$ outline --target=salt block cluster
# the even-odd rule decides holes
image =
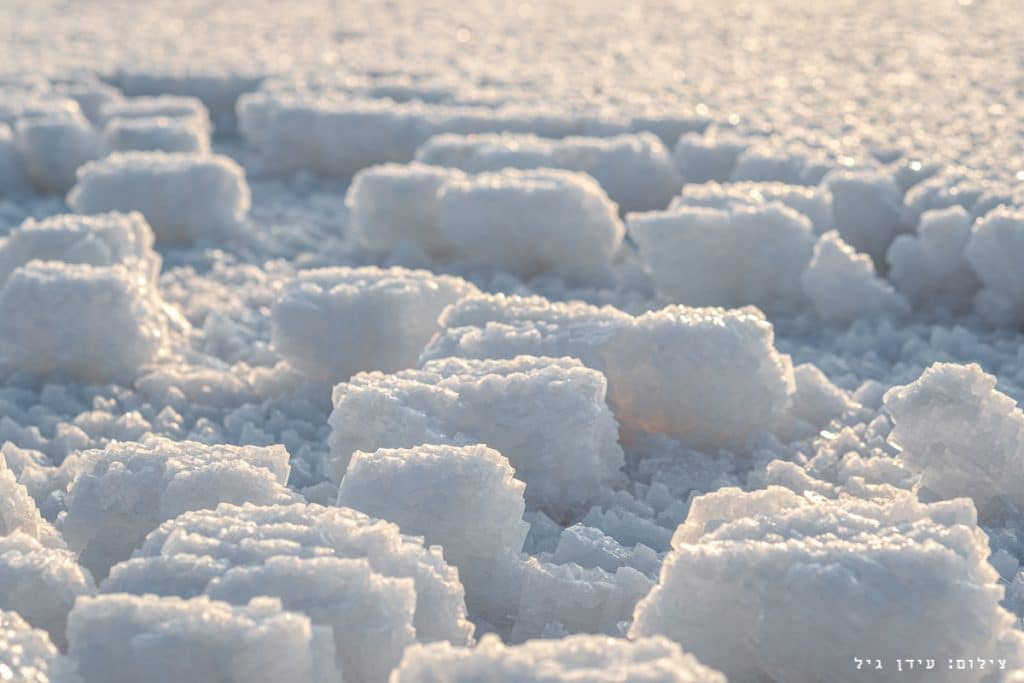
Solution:
[[[177,442],[157,436],[138,442],[113,442],[105,448],[82,452],[78,457],[76,478],[67,495],[67,512],[61,530],[69,546],[98,578],[106,576],[112,564],[128,558],[142,543],[148,533],[164,522],[190,510],[214,508],[220,503],[250,502],[264,504],[289,503],[298,497],[285,486],[290,469],[288,453],[283,446],[261,447],[255,446],[207,445],[194,442]]]
[[[437,275],[422,270],[338,267],[302,271],[282,289],[271,310],[271,337],[275,347],[290,363],[313,379],[330,384],[347,379],[360,371],[377,370],[391,372],[415,366],[420,352],[437,330],[437,318],[446,307],[464,297],[479,293],[476,287],[458,277]]]
[[[634,316],[609,306],[599,308],[578,302],[556,303],[542,298],[490,295],[465,299],[449,308],[441,318],[443,331],[431,341],[422,356],[422,362],[446,357],[509,358],[524,354],[555,357],[572,356],[608,377],[608,402],[622,428],[673,435],[705,448],[739,446],[757,430],[770,430],[788,413],[794,389],[792,360],[775,349],[773,328],[756,309],[724,309],[675,306]]]
[[[853,666],[853,658],[867,651],[872,659],[923,658],[945,664],[950,652],[968,651],[979,658],[1019,661],[1024,641],[1013,626],[1015,618],[998,604],[1004,594],[995,570],[987,561],[989,550],[985,534],[977,528],[974,507],[966,498],[928,505],[905,493],[890,500],[828,499],[801,496],[786,489],[773,487],[748,493],[729,487],[693,500],[687,521],[677,529],[657,587],[638,604],[630,636],[664,635],[733,680],[825,680]],[[902,672],[910,680],[929,680],[934,673],[923,668]],[[987,671],[974,670],[963,673],[963,680],[982,681]],[[829,647],[813,647],[826,637]]]
[[[90,216],[67,214],[60,214],[42,220],[28,219],[9,233],[5,239],[0,239],[0,286],[4,283],[15,270],[33,260],[54,261],[101,266],[123,265],[128,269],[137,270],[143,280],[155,284],[161,265],[161,258],[153,249],[154,237],[151,229],[142,215],[136,212],[124,213],[113,212]]]
[[[769,313],[794,313],[806,306],[799,276],[810,261],[815,242],[812,224],[805,216],[782,205],[762,205],[754,207],[740,205],[733,208],[680,207],[664,212],[637,213],[629,216],[628,231],[638,245],[640,259],[650,272],[657,291],[669,300],[687,305],[736,307],[754,305]]]
[[[704,183],[689,183],[683,186],[681,193],[672,199],[669,210],[685,207],[703,207],[724,210],[747,206],[756,207],[778,202],[805,216],[810,220],[816,234],[820,234],[833,227],[834,223],[831,193],[825,185],[812,186],[798,185],[775,182],[740,182],[720,183],[712,181]]]
[[[27,533],[16,531],[0,538],[0,610],[15,611],[34,628],[43,629],[57,647],[66,648],[67,643],[65,637],[67,616],[78,597],[95,593],[96,589],[91,574],[80,566],[74,553],[63,547],[48,547]]]
[[[522,553],[529,526],[524,521],[523,483],[516,479],[506,457],[483,445],[427,445],[401,449],[381,449],[371,453],[356,451],[339,489],[338,505],[349,505],[398,524],[403,530],[423,536],[427,544],[438,544],[447,560],[457,567],[465,590],[467,612],[477,626],[500,633],[515,643],[553,633],[603,633],[620,636],[638,601],[651,590],[652,580],[633,567],[585,568],[571,561],[559,564],[548,558],[530,558]],[[442,482],[453,489],[450,495],[439,497],[436,493]]]
[[[126,95],[134,99],[153,98],[166,100],[171,95],[181,100],[193,98],[201,102],[218,134],[234,135],[237,131],[236,103],[242,94],[255,90],[263,79],[260,75],[243,69],[207,68],[179,65],[156,69],[151,66],[137,66],[122,65],[109,78],[110,82]]]
[[[458,568],[470,615],[496,625],[507,618],[507,612],[515,610],[519,595],[507,588],[515,584],[519,557],[529,526],[524,520],[523,483],[514,478],[514,471],[503,455],[483,445],[466,446],[425,445],[410,449],[381,449],[371,453],[355,452],[339,490],[337,503],[395,523],[406,533],[422,536],[427,544],[441,546],[447,562]],[[438,496],[436,491],[443,486],[450,489],[450,495]]]
[[[578,635],[556,640],[535,640],[516,646],[507,646],[494,636],[485,636],[475,648],[459,648],[443,643],[410,647],[392,679],[393,683],[564,683],[583,680],[595,683],[725,683],[724,675],[703,665],[665,638],[642,638],[632,641],[599,636]]]
[[[875,316],[903,317],[910,313],[909,302],[888,283],[877,275],[871,260],[866,254],[858,253],[842,239],[837,231],[833,230],[822,235],[814,246],[812,258],[799,278],[805,294],[811,301],[818,315],[824,320],[836,323],[849,323],[859,318]]]
[[[75,663],[70,659],[59,652],[44,631],[32,628],[18,613],[9,611],[0,611],[0,669],[10,681],[38,681],[48,683],[83,683],[77,673]]]
[[[914,234],[900,235],[892,242],[885,257],[890,266],[888,277],[898,292],[906,296],[915,307],[930,305],[943,306],[954,313],[961,314],[970,311],[979,283],[966,255],[967,245],[972,233],[972,220],[967,211],[958,205],[949,208],[930,211],[923,214]]]
[[[618,443],[618,426],[605,402],[606,378],[572,358],[557,359],[522,356],[505,360],[451,358],[427,362],[421,369],[404,371],[391,375],[376,373],[359,374],[333,389],[334,410],[331,415],[330,456],[324,472],[333,481],[342,481],[357,450],[370,454],[382,448],[406,448],[427,443],[456,443],[468,439],[489,445],[510,461],[518,479],[526,483],[526,504],[559,518],[580,510],[609,491],[625,458]]]
[[[104,136],[109,149],[116,152],[135,151],[155,151],[173,153],[208,153],[210,149],[210,133],[202,121],[192,118],[175,118],[163,116],[151,117],[116,117],[108,122],[104,130]]]
[[[101,125],[108,125],[115,120],[128,120],[171,119],[192,121],[204,129],[209,129],[211,125],[207,109],[199,99],[193,97],[163,94],[155,96],[142,96],[116,99],[100,106],[98,119]]]
[[[556,168],[586,173],[592,176],[623,212],[663,209],[681,187],[682,181],[664,144],[652,133],[627,134],[603,138],[570,137],[559,139],[548,139],[535,136],[504,133],[473,135],[442,134],[429,139],[417,152],[416,159],[422,163],[458,169],[470,173],[496,172],[506,168]]]
[[[6,537],[16,533],[22,534],[48,548],[63,549],[66,545],[62,537],[49,521],[43,518],[35,501],[30,495],[26,487],[20,483],[12,470],[8,465],[6,458],[0,452],[0,488],[5,504],[0,511],[0,537]]]
[[[118,595],[105,595],[80,600],[70,615],[69,626],[70,654],[76,660],[83,683],[136,683],[143,680],[166,683],[188,680],[234,683],[269,683],[286,680],[314,683],[336,683],[341,680],[339,671],[324,667],[333,662],[332,643],[327,634],[313,627],[307,617],[283,610],[279,600],[259,597],[243,607],[201,597],[186,600],[170,597]]]
[[[345,618],[316,611],[322,600],[304,600],[300,591],[328,591],[333,571],[329,563],[326,570],[315,563],[279,563],[259,572],[275,558],[365,560],[375,576],[412,580],[415,602],[412,623],[417,641],[428,642],[444,640],[457,644],[469,644],[474,628],[467,619],[464,592],[457,570],[446,562],[439,547],[424,547],[422,538],[402,533],[396,524],[373,518],[350,508],[299,503],[288,505],[222,504],[216,508],[190,511],[164,523],[148,535],[133,557],[115,566],[99,589],[105,593],[153,593],[190,597],[229,587],[214,581],[237,569],[238,585],[261,586],[283,592],[281,598],[309,613],[316,620]],[[356,634],[360,617],[388,624],[385,631],[393,634],[393,640],[378,637],[378,643],[364,647],[363,666],[378,666],[397,650],[408,632],[404,597],[409,595],[404,583],[379,582],[355,565],[345,571],[355,576],[352,590],[358,592],[362,581],[379,584],[374,594],[394,588],[396,595],[375,606],[370,599],[353,595],[350,599],[368,608],[352,616],[356,621],[346,621],[341,634],[365,643],[370,634]],[[362,645],[347,645],[338,652],[346,658]],[[345,591],[339,591],[338,600],[344,602]],[[276,579],[289,574],[296,577]]]
[[[581,284],[608,284],[613,277],[611,264],[618,257],[625,233],[615,206],[595,180],[584,173],[552,169],[508,169],[475,175],[414,164],[371,167],[356,176],[347,196],[355,236],[368,248],[390,250],[411,244],[433,258],[473,268],[488,268],[509,273],[524,279],[550,274]]]
[[[169,337],[167,317],[162,301],[145,273],[133,266],[117,265],[99,267],[91,265],[36,260],[13,270],[0,290],[0,367],[42,375],[58,372],[89,382],[131,382],[146,364],[154,362],[166,347]]]
[[[75,184],[77,169],[84,164],[102,156],[104,151],[103,137],[82,114],[78,113],[72,115],[42,116],[19,119],[15,127],[15,145],[23,161],[26,174],[35,190],[42,193],[64,194]]]
[[[122,152],[88,163],[79,170],[77,182],[68,195],[68,204],[75,212],[90,214],[111,211],[138,211],[143,214],[153,229],[158,242],[169,244],[189,244],[199,241],[214,241],[236,236],[243,231],[250,204],[250,192],[242,168],[228,157],[217,155],[153,152]]]
[[[673,149],[673,158],[677,167],[686,183],[695,185],[712,182],[724,183],[730,180],[739,158],[750,144],[743,136],[727,130],[719,130],[712,126],[705,131],[695,131],[684,134],[679,137]]]
[[[904,220],[903,194],[893,178],[881,171],[834,171],[824,179],[823,184],[832,196],[832,204],[835,227],[843,241],[859,252],[867,254],[876,265],[884,265],[886,252],[896,237],[907,230]]]
[[[964,252],[982,285],[976,300],[976,308],[983,317],[997,324],[1019,327],[1024,321],[1024,281],[1016,265],[1024,243],[1024,212],[1007,207],[1000,207],[989,213],[974,224],[971,229],[971,234]]]
[[[893,427],[888,439],[901,448],[898,458],[907,468],[920,475],[920,486],[940,498],[970,497],[974,502],[983,521],[993,522],[1012,514],[1024,504],[1024,498],[1017,483],[1024,475],[1024,450],[1021,446],[1024,415],[1014,399],[996,389],[997,378],[986,373],[976,364],[962,365],[936,362],[909,385],[893,387],[884,396],[884,406],[892,417]]]

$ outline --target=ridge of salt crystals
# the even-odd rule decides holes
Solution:
[[[871,259],[868,255],[856,252],[851,246],[844,242],[837,231],[833,230],[822,235],[814,246],[812,259],[800,277],[803,291],[812,302],[817,313],[823,320],[837,324],[848,324],[861,317],[881,316],[906,317],[910,312],[910,306],[906,299],[894,290],[890,284],[876,274]]]
[[[908,297],[916,307],[932,301],[945,306],[955,313],[965,313],[969,311],[979,283],[965,253],[972,230],[972,220],[967,211],[959,206],[924,212],[914,235],[900,235],[894,240],[885,257],[890,266],[888,277],[898,291]]]
[[[39,375],[64,373],[87,383],[131,382],[147,364],[152,363],[166,350],[169,339],[168,312],[151,280],[152,265],[131,263],[100,266],[36,260],[16,268],[0,287],[0,368],[9,372],[17,370]]]
[[[666,299],[686,305],[736,307],[752,304],[769,313],[794,313],[805,307],[805,297],[801,287],[800,274],[811,259],[816,237],[809,219],[792,209],[778,204],[747,206],[741,205],[724,208],[680,207],[663,212],[635,213],[628,216],[628,231],[638,245],[640,260],[650,272],[656,291]]]
[[[897,458],[903,465],[920,476],[920,486],[943,499],[963,496],[973,499],[982,521],[993,523],[1015,515],[1024,505],[1024,493],[1019,485],[1024,475],[1024,414],[1014,399],[996,389],[997,377],[983,372],[978,364],[962,365],[935,363],[911,384],[891,388],[884,396],[884,406],[892,417],[893,429],[888,439],[902,449]]]
[[[122,213],[112,212],[89,216],[70,214],[60,214],[40,220],[29,218],[0,241],[0,286],[4,283],[15,269],[33,260],[54,261],[102,266],[121,264],[132,270],[138,270],[145,281],[155,284],[161,267],[161,257],[153,250],[154,236],[144,217],[138,212]]]
[[[178,683],[185,680],[231,683],[278,683],[285,680],[300,683],[340,683],[340,673],[333,669],[333,643],[324,630],[312,626],[308,617],[283,610],[279,600],[260,597],[241,607],[203,597],[184,600],[175,597],[104,595],[79,599],[69,618],[70,655],[76,660],[84,683]]]
[[[638,604],[630,637],[666,635],[705,663],[721,669],[731,680],[855,680],[854,656],[892,662],[899,658],[930,658],[944,666],[950,652],[971,652],[973,656],[1018,662],[1024,653],[1024,638],[1014,627],[1014,617],[999,605],[1004,593],[996,572],[987,561],[989,550],[986,536],[976,525],[974,506],[966,498],[933,504],[920,504],[911,493],[874,501],[847,498],[831,501],[815,495],[801,496],[777,486],[749,493],[728,487],[694,499],[686,522],[678,528],[655,589]],[[902,672],[908,680],[928,680],[935,673],[922,668]],[[957,680],[983,681],[988,671],[957,671]]]
[[[458,169],[468,173],[496,172],[506,168],[532,169],[537,168],[552,168],[587,173],[597,181],[622,212],[663,209],[684,184],[663,144],[653,133],[626,134],[604,138],[569,137],[559,139],[547,139],[527,134],[494,133],[473,135],[442,134],[431,138],[417,151],[416,160],[422,163]]]
[[[984,318],[996,324],[1018,327],[1024,322],[1024,280],[1019,271],[1019,259],[1024,250],[1024,210],[1002,206],[975,221],[964,253],[983,285],[975,300],[976,309]]]
[[[301,504],[267,506],[222,504],[215,509],[190,511],[164,523],[150,533],[131,559],[114,566],[107,580],[100,585],[101,592],[148,593],[159,587],[169,595],[196,596],[214,587],[214,579],[227,576],[233,568],[260,568],[276,557],[366,559],[375,575],[413,580],[415,587],[415,610],[413,621],[417,640],[424,642],[446,640],[455,644],[471,643],[473,626],[466,620],[464,594],[456,569],[445,562],[439,547],[425,547],[421,538],[401,533],[398,526],[349,508]],[[402,618],[390,627],[399,635],[404,628]],[[268,580],[265,587],[272,588],[275,584]]]
[[[57,647],[66,648],[65,632],[67,616],[78,596],[94,594],[96,590],[91,574],[79,566],[75,554],[63,548],[46,547],[33,537],[21,532],[15,532],[0,538],[0,609],[16,611],[34,627],[45,630]]]
[[[821,184],[831,193],[834,225],[842,240],[856,251],[867,254],[878,268],[884,265],[886,252],[897,235],[906,232],[908,227],[903,223],[903,194],[893,179],[883,172],[871,170],[838,170],[830,173]]]
[[[202,102],[204,115],[208,115],[218,133],[235,134],[237,124],[235,108],[240,95],[254,90],[264,79],[260,76],[244,70],[226,69],[222,67],[210,68],[182,65],[122,65],[106,79],[135,102],[147,100],[169,100],[168,96],[175,96],[181,104],[188,106],[187,102],[193,98]]]
[[[102,156],[105,150],[103,138],[80,113],[72,115],[40,116],[20,119],[14,127],[15,145],[24,164],[26,174],[34,187],[39,193],[60,195],[67,192],[76,182],[76,171],[83,165]]]
[[[66,495],[66,511],[61,530],[70,548],[79,554],[80,560],[98,578],[106,576],[111,566],[128,557],[143,544],[146,535],[162,523],[190,510],[214,508],[220,503],[288,503],[300,498],[285,486],[290,469],[288,452],[281,446],[262,447],[254,446],[210,445],[186,441],[178,442],[159,437],[148,437],[139,442],[113,442],[104,448],[81,452],[76,464],[77,474]]]
[[[355,236],[368,248],[392,250],[403,244],[416,246],[432,256],[473,268],[494,269],[527,279],[550,273],[578,284],[601,285],[613,281],[612,263],[619,255],[625,232],[614,202],[610,200],[596,180],[584,173],[549,168],[529,169],[508,168],[476,175],[414,163],[406,166],[390,165],[371,167],[356,175],[345,199],[352,214]]]
[[[82,683],[82,679],[77,675],[74,662],[60,653],[43,630],[34,629],[16,612],[0,611],[0,676],[16,683]]]
[[[210,133],[200,120],[159,116],[152,117],[127,118],[115,117],[106,124],[104,135],[108,147],[114,152],[137,151],[149,151],[175,153],[197,153],[204,154],[210,152]]]
[[[747,206],[759,207],[771,203],[779,203],[805,216],[810,220],[816,234],[822,234],[833,226],[832,196],[827,187],[798,185],[775,182],[743,182],[721,183],[712,181],[698,184],[689,183],[683,186],[681,191],[668,206],[669,211],[684,207],[703,207],[724,210]]]
[[[346,380],[360,371],[377,370],[392,372],[415,366],[420,352],[438,329],[437,318],[446,307],[464,297],[480,293],[476,287],[460,278],[395,267],[385,269],[371,266],[358,268],[335,267],[302,271],[283,287],[271,310],[271,339],[276,349],[295,367],[314,380],[330,383]]]
[[[523,483],[516,479],[507,459],[498,452],[483,445],[461,446],[423,445],[409,449],[381,449],[371,453],[356,452],[341,483],[337,503],[395,523],[406,533],[422,536],[427,544],[440,546],[447,562],[458,568],[471,617],[496,624],[507,618],[507,613],[515,611],[519,596],[515,589],[518,559],[529,528],[524,520]],[[453,488],[450,494],[438,496],[436,492],[442,483]]]
[[[690,132],[679,136],[673,150],[673,160],[688,186],[695,186],[709,182],[725,183],[729,181],[740,155],[747,149],[750,143],[739,135],[727,130],[718,130],[713,127],[703,132]]]
[[[421,444],[478,441],[499,451],[515,467],[516,477],[526,484],[526,503],[532,509],[537,507],[556,517],[568,515],[609,492],[625,459],[618,443],[618,425],[604,401],[607,383],[602,375],[572,358],[551,359],[522,356],[505,360],[452,358],[426,362],[420,370],[405,370],[392,375],[361,373],[334,388],[329,440],[330,456],[324,466],[325,474],[335,483],[342,480],[354,451],[373,452],[380,448],[409,448]]]
[[[102,128],[117,120],[131,120],[161,118],[175,119],[194,123],[208,131],[211,126],[207,110],[201,101],[194,97],[163,94],[156,96],[141,96],[115,99],[101,106],[99,110],[98,122]]]
[[[413,578],[390,577],[374,572],[367,559],[342,559],[331,557],[303,558],[281,556],[269,558],[264,565],[257,567],[233,567],[207,584],[206,593],[213,599],[241,606],[261,596],[280,598],[284,609],[307,615],[314,626],[328,629],[332,632],[337,667],[344,675],[345,683],[373,683],[387,680],[389,673],[399,662],[405,648],[414,642],[416,633],[413,623],[416,595]]]
[[[111,211],[140,211],[154,230],[157,242],[167,244],[193,244],[200,241],[217,241],[239,236],[244,231],[251,200],[243,169],[231,158],[221,155],[131,151],[114,153],[102,159],[88,163],[79,169],[77,182],[67,196],[67,203],[75,212],[90,214]]]
[[[410,647],[392,678],[392,683],[565,683],[580,681],[591,683],[726,683],[723,675],[703,665],[672,642],[660,637],[629,640],[590,635],[577,635],[555,640],[532,640],[520,645],[506,646],[495,636],[487,635],[473,649],[453,647],[443,643]]]
[[[38,542],[46,548],[61,549],[66,548],[65,541],[51,523],[43,518],[36,503],[24,485],[19,483],[15,474],[9,467],[5,455],[0,451],[0,499],[3,503],[0,507],[0,537],[6,537],[16,533],[20,533]]]
[[[791,358],[775,350],[773,328],[760,312],[752,308],[730,310],[674,306],[634,316],[609,306],[598,307],[576,302],[556,303],[540,297],[517,297],[497,294],[465,299],[446,310],[440,320],[443,329],[423,351],[421,362],[448,357],[485,358],[510,358],[524,354],[555,357],[570,356],[603,373],[608,381],[608,403],[623,429],[663,433],[690,441],[699,448],[738,447],[757,430],[769,430],[787,415],[795,389]]]

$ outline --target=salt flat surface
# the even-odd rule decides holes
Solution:
[[[1024,277],[1024,8],[1018,0],[507,2],[153,0],[146,2],[0,2],[0,667],[0,679],[97,683],[147,681],[373,683],[484,681],[991,681],[1024,679],[1024,482]]]

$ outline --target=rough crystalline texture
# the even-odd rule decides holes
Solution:
[[[902,449],[898,459],[909,469],[921,475],[920,486],[942,498],[965,496],[973,499],[983,521],[993,523],[1009,515],[1015,515],[1024,505],[1024,445],[1024,414],[1013,399],[996,389],[997,378],[983,372],[979,366],[936,363],[911,384],[890,389],[884,396],[884,405],[892,417],[893,429],[888,438]]]
[[[104,449],[87,451],[81,454],[77,467],[79,472],[67,495],[67,513],[62,529],[69,546],[80,555],[81,562],[98,577],[104,577],[114,563],[128,558],[150,532],[162,523],[186,511],[213,508],[223,502],[272,504],[292,501],[297,496],[285,487],[289,472],[288,453],[283,446],[260,447],[254,446],[207,445],[195,442],[177,442],[151,436],[142,442],[113,442]]]
[[[342,382],[357,372],[368,370],[394,371],[415,366],[418,355],[437,329],[437,318],[444,308],[463,297],[478,293],[475,287],[460,278],[398,268],[329,268],[304,271],[284,287],[271,310],[272,340],[278,351],[294,366],[311,378],[326,383]]]
[[[0,289],[0,369],[16,369],[37,374],[64,373],[86,382],[131,382],[143,367],[158,357],[168,340],[167,318],[163,303],[146,275],[122,265],[103,267],[34,261],[12,272]]]
[[[65,635],[67,615],[78,596],[94,594],[95,588],[91,575],[80,567],[73,553],[63,548],[48,548],[32,537],[22,532],[16,532],[0,538],[0,609],[16,611],[34,627],[45,630],[56,645],[62,648],[66,647]]]
[[[279,600],[259,597],[241,608],[203,597],[187,600],[173,597],[106,595],[80,599],[69,617],[70,655],[77,660],[80,673],[85,683],[179,683],[183,681],[238,683],[279,683],[284,680],[299,683],[338,683],[341,673],[333,670],[333,654],[330,640],[323,631],[312,627],[307,617],[282,610]]]
[[[425,548],[421,538],[403,535],[395,524],[373,518],[349,508],[301,504],[260,507],[251,505],[237,506],[225,504],[214,510],[194,510],[166,523],[150,534],[134,558],[114,567],[109,578],[100,586],[103,592],[161,593],[189,597],[204,593],[215,578],[224,576],[232,569],[265,567],[274,557],[366,559],[376,575],[413,580],[415,588],[414,632],[419,641],[447,640],[458,645],[471,641],[472,625],[466,620],[463,590],[457,571],[443,560],[440,547]],[[402,639],[400,600],[381,607],[394,617],[395,638]],[[343,648],[338,652],[344,658],[351,649]],[[389,641],[380,641],[385,649]]]
[[[7,239],[0,239],[0,287],[15,269],[33,260],[56,261],[103,266],[122,264],[132,270],[137,270],[144,280],[155,284],[161,265],[161,258],[153,249],[153,233],[142,215],[136,212],[125,214],[115,212],[90,216],[61,214],[38,221],[30,218],[8,234]]]
[[[499,107],[432,103],[421,99],[422,93],[407,94],[401,103],[385,98],[355,97],[331,87],[289,86],[262,89],[239,97],[238,110],[240,131],[247,144],[259,152],[270,166],[279,171],[309,170],[321,175],[346,178],[367,167],[383,163],[412,161],[418,148],[431,137],[443,133],[469,134],[504,133],[532,134],[545,138],[563,138],[569,136],[606,136],[638,130],[692,127],[693,122],[673,116],[661,120],[639,117],[632,120],[604,117],[598,112],[576,112],[570,107],[560,109],[537,103],[510,103]]]
[[[804,293],[811,300],[818,315],[824,320],[839,324],[848,324],[859,318],[886,316],[902,317],[910,312],[909,304],[903,296],[897,293],[889,283],[877,276],[870,258],[865,254],[858,253],[849,245],[844,242],[836,231],[830,231],[821,236],[814,248],[813,257],[800,277]]]
[[[522,565],[519,607],[514,626],[509,636],[510,642],[521,642],[528,639],[578,633],[600,633],[619,636],[624,635],[636,605],[653,587],[652,580],[632,567],[620,567],[613,571],[596,568],[585,568],[575,563],[556,564],[529,557]]]
[[[404,532],[423,536],[427,545],[441,545],[446,560],[457,568],[466,592],[467,608],[474,619],[482,618],[493,624],[502,622],[510,611],[514,611],[516,594],[509,591],[529,526],[524,520],[523,483],[516,479],[507,459],[496,451],[481,445],[465,446],[423,445],[409,449],[381,449],[372,453],[356,452],[340,487],[337,503],[398,524]],[[442,488],[449,493],[437,495]]]
[[[81,683],[73,662],[59,653],[44,631],[32,628],[18,613],[7,611],[0,611],[0,678],[17,683]]]
[[[459,252],[460,260],[472,266],[490,267],[525,278],[551,273],[573,282],[601,284],[609,281],[611,264],[622,244],[624,229],[616,214],[617,209],[594,179],[585,174],[547,169],[531,170],[507,169],[499,172],[452,179],[442,189],[439,197],[438,230]]]
[[[373,251],[388,252],[402,247],[415,246],[433,258],[451,258],[455,249],[438,230],[438,194],[448,179],[462,176],[458,170],[416,163],[406,165],[386,164],[367,168],[356,174],[346,196],[346,204],[350,211],[350,224],[353,236],[361,245]]]
[[[15,127],[15,143],[34,189],[42,193],[65,194],[75,183],[77,169],[84,164],[101,156],[104,150],[103,138],[80,113],[76,115],[44,116],[21,119]]]
[[[400,661],[404,648],[415,641],[414,615],[416,595],[413,579],[389,577],[375,572],[366,558],[342,559],[334,557],[307,558],[281,556],[269,558],[262,566],[233,567],[207,584],[206,593],[213,599],[243,605],[260,596],[279,598],[285,609],[305,614],[314,625],[329,628],[333,635],[337,669],[344,672],[344,683],[383,683]]]
[[[262,79],[259,75],[242,71],[236,71],[219,66],[204,68],[180,64],[156,68],[151,65],[133,68],[123,64],[109,79],[126,94],[134,97],[136,102],[145,99],[161,99],[168,94],[177,95],[180,99],[195,98],[201,101],[216,128],[218,134],[235,135],[237,125],[235,109],[239,96],[256,89]]]
[[[687,184],[696,184],[705,183],[710,181],[725,182],[730,179],[739,157],[750,144],[741,137],[727,131],[719,132],[713,128],[703,133],[691,132],[680,136],[673,150],[673,157],[677,167]]]
[[[424,134],[424,107],[420,102],[400,105],[384,100],[329,100],[310,94],[285,94],[268,91],[261,91],[241,96],[238,103],[239,130],[249,146],[259,150],[272,166],[283,171],[305,169],[327,176],[347,177],[366,167],[385,162],[407,162],[413,159],[416,148],[430,133]]]
[[[57,91],[65,95],[75,101],[86,118],[95,125],[101,121],[101,111],[104,106],[124,99],[122,93],[115,87],[88,77],[81,80],[74,79],[70,82],[57,84]]]
[[[854,657],[892,662],[898,659],[931,659],[944,669],[951,652],[969,652],[976,658],[1002,658],[1016,663],[1024,652],[1012,615],[998,606],[1004,592],[987,558],[989,550],[985,534],[976,527],[974,507],[966,498],[924,506],[911,493],[873,502],[856,499],[830,501],[812,494],[805,498],[778,486],[748,494],[729,487],[693,500],[686,523],[677,530],[657,587],[638,605],[630,636],[637,637],[661,634],[673,639],[708,665],[721,669],[732,681],[858,680]],[[907,680],[931,681],[936,673],[922,667],[899,674]],[[957,680],[980,681],[989,671],[957,671]]]
[[[600,308],[576,302],[554,303],[539,297],[512,297],[493,295],[463,300],[447,310],[440,320],[445,330],[424,350],[423,361],[452,356],[483,358],[511,358],[521,354],[579,357],[585,365],[603,372],[608,380],[608,401],[624,429],[663,433],[683,438],[705,448],[740,446],[755,431],[771,429],[788,410],[795,387],[791,359],[775,351],[773,328],[756,309],[723,310],[674,306],[635,317],[611,307]]]
[[[0,499],[4,503],[0,508],[0,537],[5,537],[15,533],[21,533],[37,541],[43,546],[49,548],[61,549],[66,547],[63,539],[54,527],[43,518],[35,502],[24,485],[19,483],[14,473],[8,466],[6,458],[0,451]]]
[[[605,402],[606,380],[599,372],[585,367],[575,358],[554,359],[523,356],[507,360],[473,360],[454,358],[428,362],[419,370],[408,370],[390,376],[377,373],[360,374],[333,389],[334,410],[329,420],[332,430],[328,442],[332,452],[324,473],[334,481],[341,481],[354,451],[372,452],[379,448],[411,447],[423,443],[455,443],[474,440],[498,450],[514,466],[517,478],[526,483],[526,503],[558,518],[586,509],[586,505],[608,491],[624,460],[616,422]]]
[[[974,223],[966,249],[966,257],[975,271],[983,286],[976,299],[975,306],[979,313],[995,324],[1019,326],[1024,322],[1024,278],[1020,266],[1020,257],[1024,252],[1024,211],[1007,207],[999,207]]]
[[[230,158],[218,155],[148,152],[124,152],[113,154],[99,161],[91,162],[80,169],[77,183],[68,196],[68,204],[78,213],[99,213],[107,211],[140,211],[153,228],[158,242],[172,244],[191,244],[198,241],[217,241],[237,235],[242,229],[250,206],[250,193],[242,168]]]
[[[150,151],[192,153],[208,153],[210,149],[210,133],[200,120],[189,118],[176,118],[155,116],[135,118],[115,118],[107,123],[104,134],[108,147],[113,151]]]
[[[691,655],[686,654],[675,644],[663,638],[643,638],[632,641],[601,636],[578,635],[556,640],[533,640],[517,646],[506,646],[495,636],[484,637],[476,648],[457,648],[443,643],[409,648],[391,683],[572,683],[585,681],[589,683],[726,683],[723,675],[702,665]]]
[[[779,203],[807,217],[811,221],[815,234],[821,234],[833,226],[831,193],[824,186],[806,186],[772,182],[745,182],[725,183],[709,182],[697,184],[688,184],[684,186],[680,195],[674,198],[669,206],[670,210],[685,207],[702,207],[720,209],[733,209],[741,207],[762,207],[766,204]]]
[[[968,312],[979,283],[965,255],[965,251],[971,232],[972,219],[963,207],[955,206],[924,213],[914,235],[901,235],[896,238],[885,255],[890,267],[888,278],[915,306],[942,306],[957,314]]]
[[[551,169],[510,169],[470,176],[456,169],[440,169],[418,164],[403,166],[392,165],[367,169],[356,177],[345,200],[352,213],[356,236],[368,249],[393,250],[401,245],[414,245],[432,257],[472,267],[505,271],[523,279],[549,274],[580,284],[605,284],[610,282],[612,261],[618,256],[625,232],[614,205],[594,179],[582,173]]]
[[[602,138],[571,137],[555,140],[520,134],[442,135],[431,138],[417,153],[417,160],[427,164],[456,168],[471,173],[498,171],[504,168],[556,168],[587,173],[596,179],[611,199],[619,205],[621,212],[663,209],[682,185],[682,181],[664,144],[651,132]]]
[[[107,103],[100,108],[99,121],[101,127],[109,125],[112,121],[119,120],[164,118],[175,119],[193,123],[208,131],[210,127],[209,115],[202,102],[195,98],[185,96],[161,95],[120,99]]]
[[[893,179],[883,172],[875,171],[834,171],[822,183],[831,192],[835,227],[843,240],[857,251],[868,254],[878,268],[884,267],[886,251],[897,235],[908,230],[903,221],[903,199],[900,189]]]
[[[807,144],[801,141],[789,141],[779,135],[769,138],[760,139],[748,146],[739,156],[729,179],[734,182],[746,181],[761,182],[779,182],[790,184],[817,185],[833,166],[827,152],[819,147]]]
[[[641,261],[650,272],[657,292],[668,300],[689,305],[734,307],[753,304],[770,313],[793,313],[803,308],[805,301],[800,282],[800,274],[810,260],[815,241],[812,225],[805,216],[779,204],[753,207],[741,205],[722,209],[695,207],[681,207],[669,211],[631,214],[628,219],[628,231],[638,244]]]

